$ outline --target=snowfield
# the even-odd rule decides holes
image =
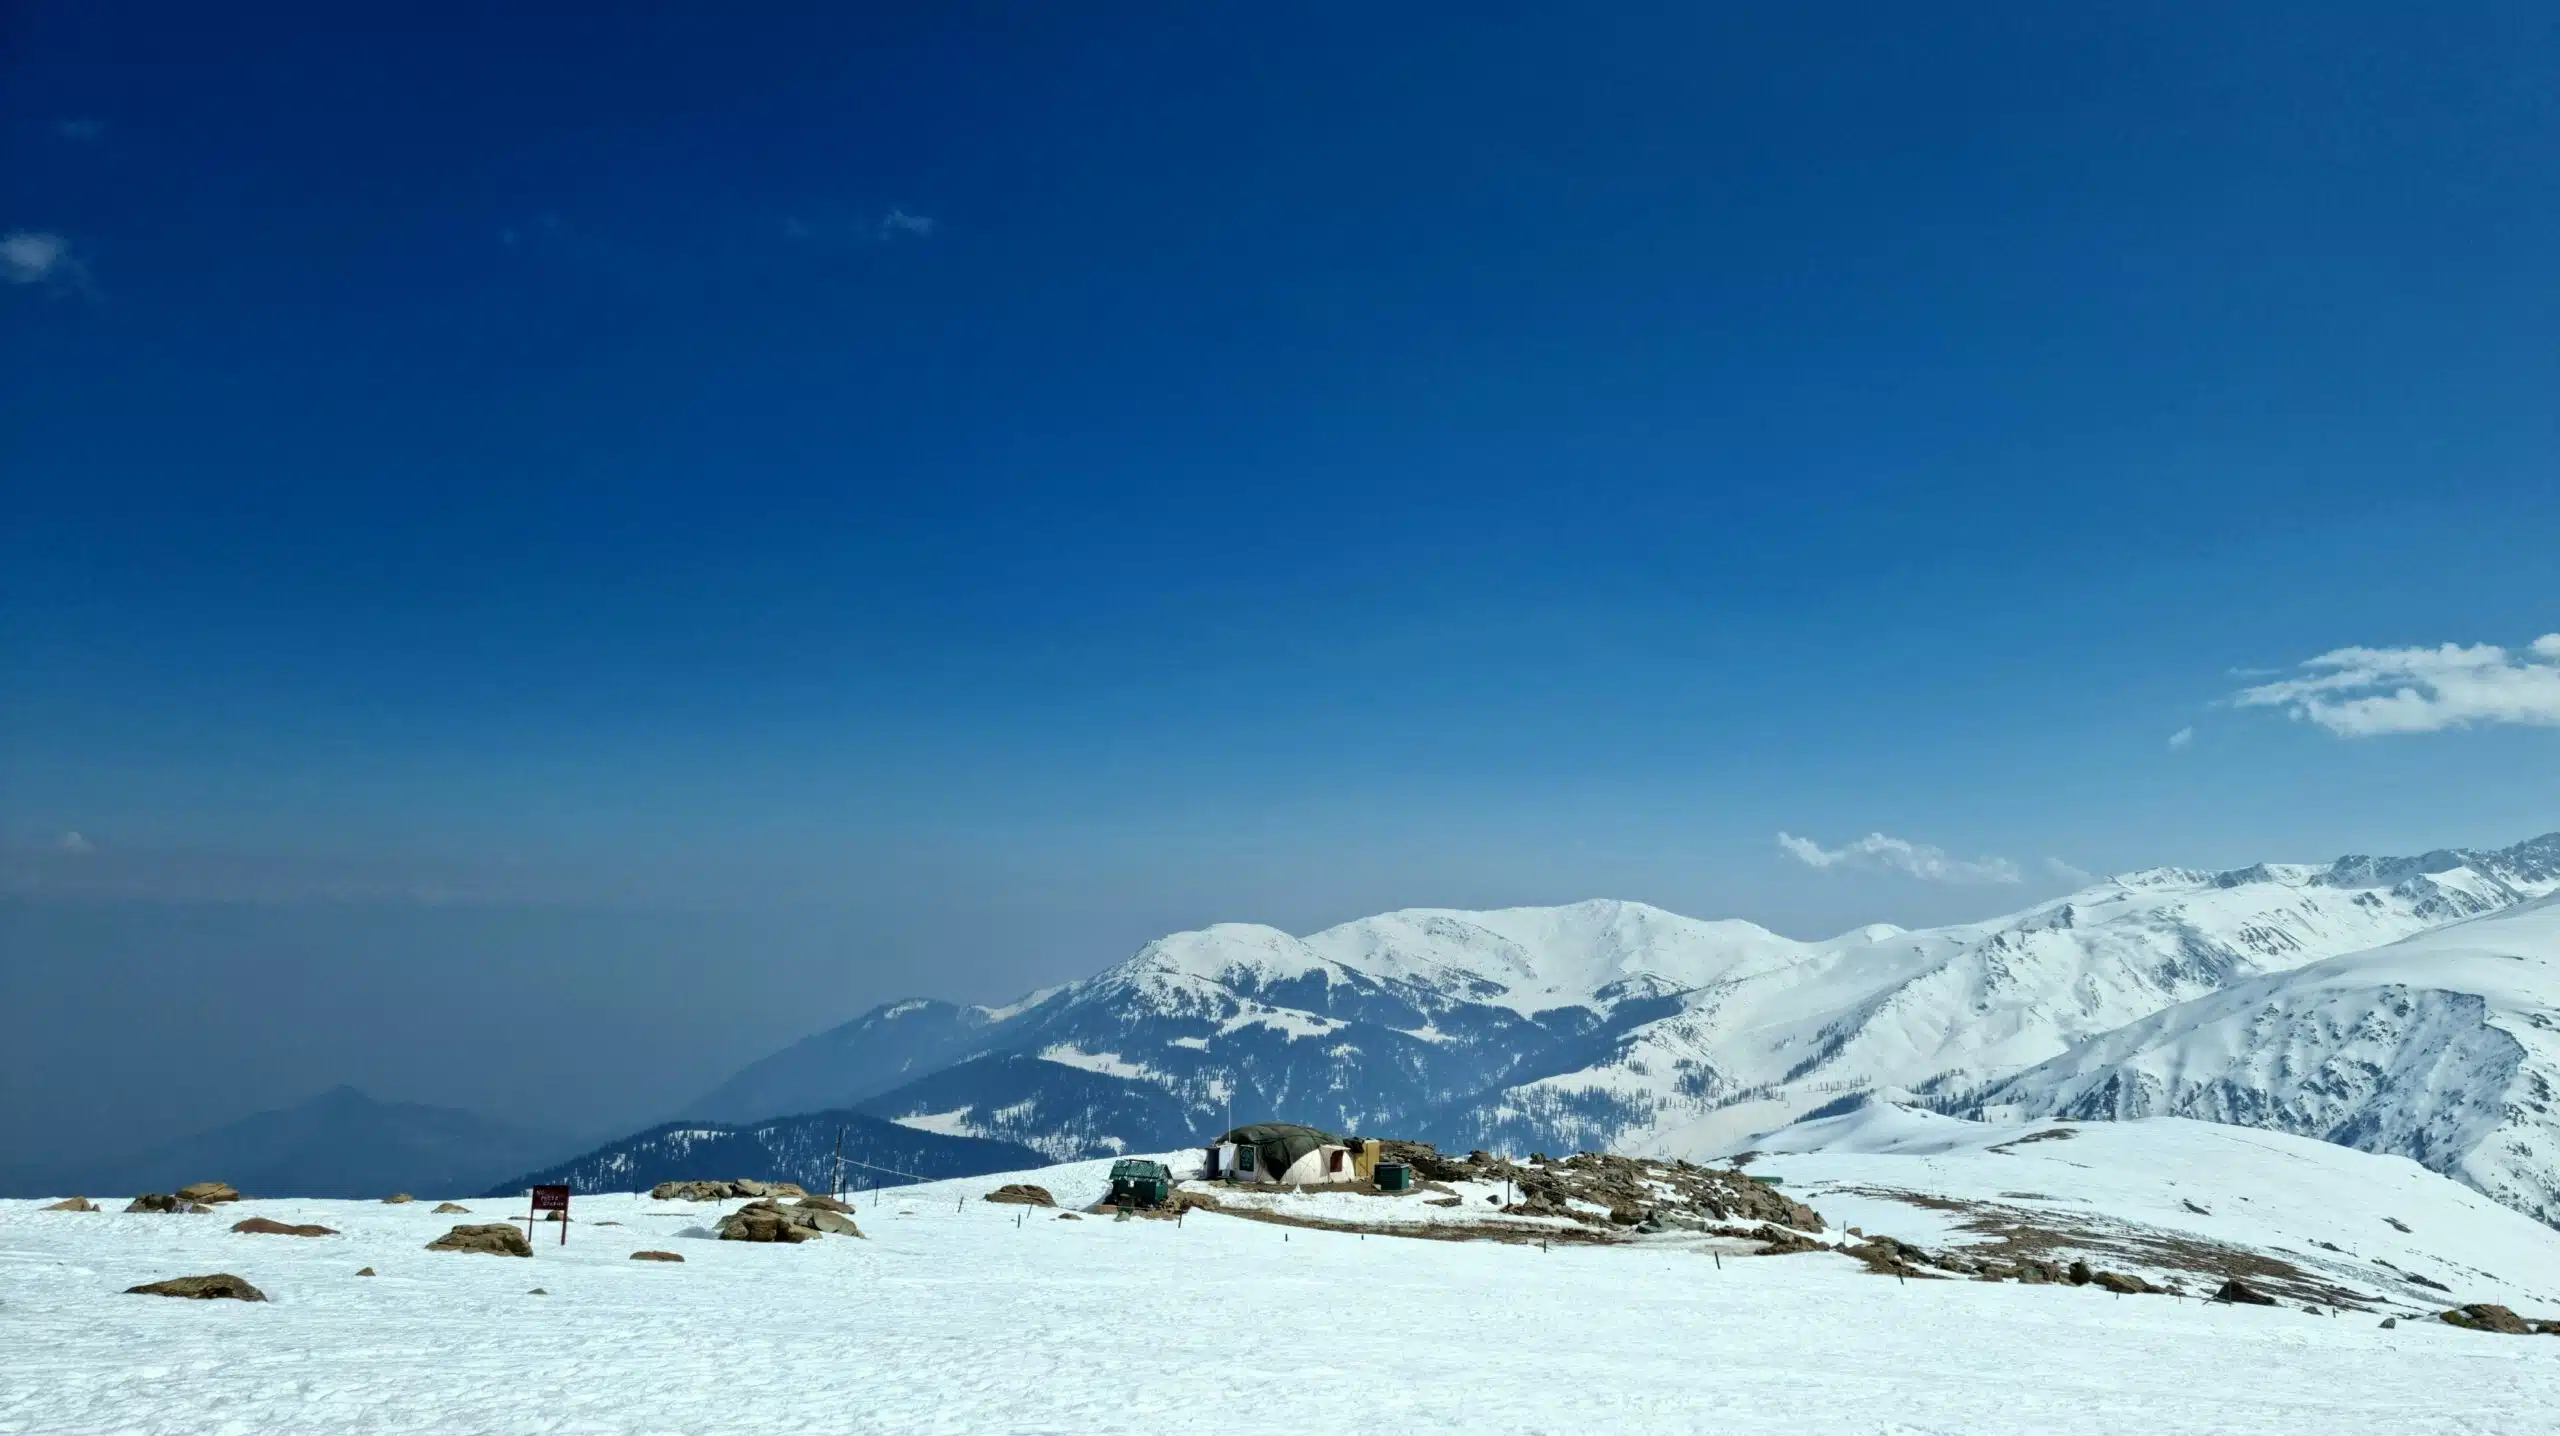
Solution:
[[[12,1433],[439,1433],[1074,1432],[1189,1429],[1244,1402],[1288,1401],[1290,1422],[1327,1430],[1922,1433],[2186,1432],[2511,1433],[2560,1429],[2560,1339],[2473,1334],[2421,1318],[2384,1331],[2373,1314],[2323,1315],[2068,1287],[1885,1279],[1834,1253],[1720,1257],[1684,1238],[1602,1247],[1413,1240],[1292,1228],[1215,1215],[1121,1222],[983,1202],[997,1184],[1032,1180],[1077,1205],[1102,1195],[1106,1162],[888,1190],[860,1201],[865,1238],[771,1247],[705,1239],[719,1207],[619,1196],[578,1198],[565,1247],[543,1226],[531,1260],[423,1251],[452,1222],[498,1220],[520,1205],[477,1200],[468,1218],[366,1202],[250,1200],[202,1217],[56,1213],[0,1202],[0,1428]],[[2430,1272],[2495,1270],[2446,1302],[2560,1291],[2560,1238],[2410,1164],[2250,1131],[2275,1157],[2253,1166],[2192,1138],[2201,1123],[2124,1123],[2132,1144],[2108,1148],[2096,1132],[1992,1152],[2021,1134],[1883,1108],[1809,1136],[1844,1151],[1755,1162],[1799,1184],[2004,1192],[2010,1165],[2047,1197],[2158,1221],[2164,1193],[2187,1190],[2263,1239],[2387,1212],[2413,1229],[2370,1251]],[[220,1271],[247,1277],[272,1299],[264,1306],[122,1295],[137,1282]],[[1877,1198],[1870,1228],[1935,1242],[1922,1210]],[[230,1224],[249,1214],[340,1229],[326,1238],[233,1235]],[[2349,1163],[2283,1178],[2301,1147]],[[1399,1205],[1386,1199],[1272,1194],[1269,1200]],[[630,1261],[643,1247],[682,1253],[683,1265]]]

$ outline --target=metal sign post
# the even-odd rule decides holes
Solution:
[[[540,1213],[553,1211],[561,1228],[560,1244],[565,1245],[571,1189],[568,1185],[543,1185],[531,1188],[528,1221],[528,1240],[530,1240]]]

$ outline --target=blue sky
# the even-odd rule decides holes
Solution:
[[[2102,17],[2037,6],[1417,10],[984,6],[635,17],[620,6],[181,9],[36,3],[15,11],[0,89],[0,401],[9,523],[0,529],[0,829],[15,904],[357,903],[395,927],[420,903],[707,915],[823,968],[845,1007],[911,989],[978,998],[1100,966],[1161,929],[1231,918],[1309,927],[1386,907],[1632,897],[1808,934],[2006,911],[2090,871],[2501,843],[2560,826],[2555,700],[2560,442],[2560,22],[2547,5],[2118,7]],[[2410,688],[2408,713],[2297,708]],[[783,1001],[735,1046],[824,1018]],[[2234,706],[2243,689],[2327,676],[2337,685]]]

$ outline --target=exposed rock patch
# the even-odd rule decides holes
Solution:
[[[413,1199],[411,1195],[406,1193],[394,1193],[381,1199],[383,1204],[395,1205],[412,1203]]]
[[[2535,1328],[2504,1305],[2485,1303],[2474,1303],[2441,1313],[2441,1321],[2464,1329],[2501,1334],[2525,1335],[2533,1333]]]
[[[432,1209],[432,1214],[469,1214],[469,1209],[457,1203],[446,1201]]]
[[[469,1252],[505,1255],[528,1258],[533,1254],[526,1234],[511,1223],[457,1225],[446,1234],[427,1244],[426,1249],[432,1251]]]
[[[2234,1277],[2225,1281],[2211,1299],[2215,1302],[2264,1306],[2274,1306],[2278,1303],[2275,1298],[2257,1290],[2238,1278]]]
[[[316,1224],[287,1224],[263,1217],[252,1217],[236,1223],[231,1229],[234,1233],[286,1235],[300,1237],[321,1237],[338,1235],[337,1230]]]
[[[374,1268],[367,1266],[360,1269],[354,1274],[359,1277],[375,1277],[377,1274]]]
[[[653,1187],[650,1194],[655,1201],[722,1201],[743,1198],[758,1199],[770,1197],[803,1197],[808,1194],[798,1184],[747,1179],[716,1180],[685,1180],[662,1182]]]
[[[991,1203],[1014,1204],[1044,1207],[1054,1207],[1056,1203],[1051,1193],[1043,1187],[1026,1183],[1009,1183],[987,1194],[984,1200]]]
[[[721,1240],[772,1243],[796,1243],[815,1240],[826,1234],[862,1236],[853,1220],[820,1207],[801,1206],[785,1207],[772,1200],[758,1200],[721,1219],[716,1228]]]
[[[631,1260],[661,1262],[682,1263],[685,1259],[682,1255],[671,1252],[655,1250],[640,1250],[630,1254]]]
[[[240,1194],[227,1183],[215,1181],[195,1183],[179,1188],[174,1195],[180,1199],[205,1206],[240,1201]]]
[[[206,1275],[176,1278],[127,1288],[125,1294],[143,1294],[190,1299],[228,1299],[262,1303],[268,1299],[259,1289],[236,1275],[218,1273]]]
[[[129,1213],[202,1213],[210,1210],[208,1207],[172,1194],[145,1193],[134,1197],[125,1210]]]
[[[46,1206],[41,1210],[64,1212],[96,1212],[100,1209],[84,1197],[75,1196]]]

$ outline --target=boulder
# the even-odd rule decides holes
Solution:
[[[2264,1306],[2277,1306],[2276,1299],[2251,1287],[2237,1277],[2227,1279],[2210,1300],[2215,1302]]]
[[[1056,1203],[1051,1193],[1041,1186],[1024,1183],[1009,1183],[987,1194],[984,1200],[991,1203],[1010,1204],[1045,1207],[1054,1207]]]
[[[2118,1294],[2144,1294],[2158,1290],[2139,1277],[2110,1271],[2095,1271],[2091,1277],[2091,1283]]]
[[[1059,1212],[1056,1219],[1063,1220],[1082,1220],[1079,1216],[1072,1212]]]
[[[641,1250],[630,1253],[630,1259],[643,1261],[681,1263],[686,1259],[682,1255],[671,1252],[655,1250]]]
[[[2075,1285],[2086,1285],[2090,1283],[2094,1274],[2091,1268],[2084,1259],[2075,1259],[2070,1263],[2065,1275],[2069,1283]]]
[[[99,1208],[84,1197],[74,1196],[41,1208],[46,1211],[73,1212],[98,1212]]]
[[[457,1203],[448,1201],[440,1203],[432,1210],[432,1214],[469,1214],[469,1209]]]
[[[810,1194],[797,1199],[795,1206],[818,1209],[841,1214],[850,1214],[855,1208],[831,1196],[820,1194]]]
[[[817,1207],[801,1206],[787,1208],[770,1199],[755,1201],[721,1219],[716,1228],[721,1240],[774,1243],[796,1243],[815,1240],[827,1233],[861,1237],[857,1224],[843,1215]]]
[[[234,1233],[287,1235],[301,1237],[321,1237],[337,1235],[337,1230],[321,1225],[281,1223],[264,1217],[252,1217],[236,1223],[231,1229]]]
[[[125,1294],[146,1294],[189,1299],[229,1299],[261,1303],[268,1300],[261,1291],[236,1275],[218,1273],[208,1275],[176,1278],[128,1288]]]
[[[431,1251],[476,1252],[529,1258],[533,1254],[526,1233],[509,1223],[455,1225],[447,1234],[427,1244],[426,1249]]]
[[[376,1275],[375,1269],[368,1266],[360,1269],[354,1274],[359,1277],[372,1277]]]
[[[1821,1243],[1768,1224],[1762,1224],[1745,1235],[1764,1244],[1761,1255],[1784,1255],[1824,1249]]]
[[[214,1181],[191,1184],[180,1188],[174,1195],[180,1199],[205,1206],[240,1201],[240,1194],[227,1183]]]
[[[2394,1329],[2397,1325],[2396,1317],[2386,1317],[2379,1324],[2380,1329]]]
[[[2532,1327],[2510,1309],[2501,1305],[2485,1303],[2475,1303],[2441,1313],[2443,1322],[2467,1329],[2502,1334],[2532,1334]]]
[[[168,1194],[145,1193],[134,1198],[125,1210],[129,1213],[202,1213],[210,1209],[192,1201]]]
[[[394,1193],[381,1199],[381,1203],[394,1205],[411,1203],[413,1199],[411,1195],[406,1193]]]

